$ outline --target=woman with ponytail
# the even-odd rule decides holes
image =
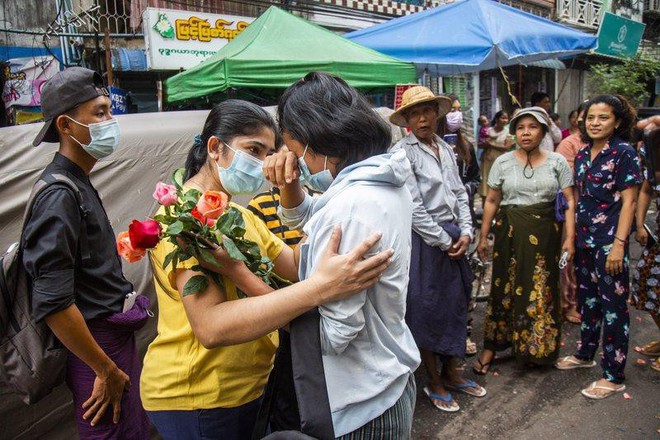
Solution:
[[[474,365],[475,374],[486,374],[496,352],[510,347],[517,362],[526,366],[551,365],[557,360],[560,342],[561,308],[558,289],[560,250],[566,254],[565,260],[570,260],[574,252],[574,212],[573,181],[570,169],[564,157],[557,153],[544,151],[539,148],[550,124],[547,113],[541,107],[530,107],[518,111],[511,120],[510,133],[515,136],[519,148],[496,159],[488,178],[488,193],[485,204],[478,252],[483,261],[488,256],[488,236],[495,218],[492,285],[484,323],[484,351]],[[562,233],[556,214],[555,203],[559,190],[569,202],[565,214],[565,242],[560,246]]]
[[[579,151],[575,158],[575,177],[578,201],[575,269],[578,288],[578,305],[581,316],[581,343],[575,355],[565,357],[555,365],[559,369],[591,368],[596,365],[594,358],[598,349],[602,330],[603,350],[601,365],[603,372],[602,378],[581,391],[584,396],[591,399],[602,399],[624,390],[624,370],[627,358],[630,324],[627,303],[629,291],[629,259],[628,238],[634,227],[635,208],[639,186],[642,180],[638,153],[629,143],[636,113],[626,99],[618,95],[607,94],[591,99],[585,111],[586,134],[584,139],[587,145]]]

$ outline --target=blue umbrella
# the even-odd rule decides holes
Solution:
[[[348,39],[393,57],[421,65],[435,65],[433,70],[442,75],[460,74],[537,61],[580,54],[595,48],[597,44],[597,37],[491,0],[462,0],[396,19],[345,35]]]

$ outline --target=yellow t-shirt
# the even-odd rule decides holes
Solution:
[[[277,331],[248,343],[209,349],[204,348],[195,336],[188,321],[180,295],[169,279],[171,266],[167,272],[161,267],[166,256],[174,247],[168,240],[162,240],[153,251],[153,266],[159,311],[157,336],[149,346],[145,358],[140,383],[140,393],[144,408],[149,411],[170,410],[187,410],[237,407],[254,400],[262,394],[272,367],[275,352],[278,342]],[[243,213],[246,231],[245,238],[257,243],[262,253],[273,260],[277,258],[285,245],[279,238],[274,235],[249,210],[231,203]],[[235,284],[231,280],[223,278],[227,300],[238,300]],[[197,264],[195,258],[177,264],[179,269],[187,269]]]

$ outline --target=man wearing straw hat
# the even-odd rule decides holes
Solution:
[[[474,382],[463,378],[458,368],[458,361],[465,353],[467,310],[471,289],[472,277],[465,254],[472,237],[472,228],[468,195],[461,181],[452,149],[436,133],[439,120],[447,114],[453,102],[445,96],[435,96],[431,90],[422,86],[414,86],[403,93],[401,106],[389,117],[392,124],[411,128],[411,133],[394,146],[394,150],[403,149],[411,163],[413,174],[406,184],[413,198],[413,220],[412,249],[406,319],[421,353],[421,357],[429,377],[429,384],[423,389],[435,407],[443,411],[454,412],[460,409],[449,391],[461,392],[477,397],[484,397],[486,390]],[[438,373],[436,358],[438,354],[443,364],[442,373]]]

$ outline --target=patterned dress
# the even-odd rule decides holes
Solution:
[[[554,202],[558,190],[570,187],[573,183],[570,169],[565,159],[557,153],[550,153],[544,164],[536,167],[532,178],[526,178],[523,165],[516,158],[515,153],[511,152],[503,155],[496,160],[489,175],[488,186],[502,192],[502,200],[493,229],[495,237],[493,252],[493,270],[491,290],[484,323],[484,349],[500,351],[510,347],[518,364],[550,365],[557,359],[560,339],[560,298],[558,290],[559,278],[558,264],[561,244],[561,228],[555,217]]]
[[[592,161],[590,144],[580,150],[575,159],[575,182],[579,193],[576,222],[577,239],[576,244],[575,266],[578,285],[578,306],[581,317],[581,342],[575,357],[582,360],[591,360],[595,357],[602,335],[603,353],[601,363],[604,379],[614,383],[622,383],[625,378],[624,372],[627,356],[630,326],[627,304],[629,289],[629,255],[627,243],[624,249],[624,271],[616,275],[608,275],[604,267],[612,249],[622,207],[621,192],[642,182],[638,153],[626,142],[616,139],[611,140]]]
[[[660,242],[649,247],[645,247],[636,267],[632,269],[631,303],[639,310],[646,311],[656,316],[660,315]],[[660,231],[660,183],[653,184],[653,177],[649,172],[649,166],[643,165],[642,170],[644,179],[650,181],[653,187],[656,204],[656,231]],[[645,165],[646,157],[644,146],[639,151]]]

